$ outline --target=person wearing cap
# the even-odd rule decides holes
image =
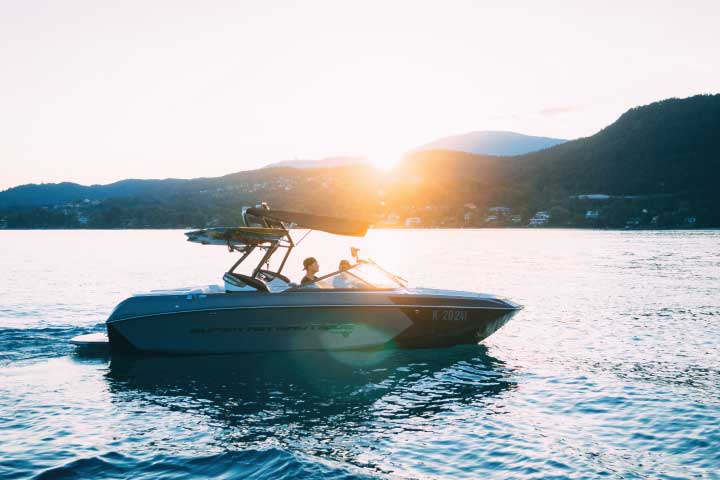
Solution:
[[[303,265],[305,272],[305,276],[301,280],[300,284],[303,285],[314,282],[318,279],[315,274],[319,272],[319,265],[317,261],[314,257],[308,257],[303,261]]]

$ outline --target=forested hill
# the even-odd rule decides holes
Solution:
[[[515,157],[492,157],[449,151],[420,152],[407,157],[400,168],[406,177],[427,180],[419,192],[430,193],[436,200],[445,195],[460,201],[471,198],[478,206],[506,205],[518,210],[526,206],[528,210],[550,209],[554,204],[569,208],[568,198],[579,195],[602,194],[617,197],[656,198],[655,204],[664,203],[663,209],[696,211],[703,210],[702,217],[714,225],[720,225],[720,111],[720,95],[700,95],[685,99],[669,99],[629,110],[614,123],[592,136],[575,140],[537,152]]]
[[[614,123],[592,136],[571,141],[540,151],[519,156],[502,158],[447,151],[436,151],[417,153],[406,158],[402,168],[417,174],[424,171],[440,177],[452,176],[457,179],[482,183],[486,187],[521,189],[527,193],[547,190],[567,194],[602,193],[613,195],[651,195],[701,192],[709,194],[720,190],[717,186],[720,181],[720,95],[700,95],[685,99],[670,99],[629,110]]]
[[[240,206],[266,201],[273,207],[320,213],[372,218],[380,225],[404,224],[405,218],[420,218],[423,226],[493,226],[519,216],[524,226],[537,210],[554,210],[553,223],[560,225],[620,227],[626,225],[720,227],[720,95],[700,95],[685,99],[671,99],[632,109],[595,135],[522,156],[498,157],[439,150],[412,153],[388,174],[364,165],[304,169],[290,168],[270,168],[234,173],[223,177],[186,180],[128,180],[104,186],[84,186],[73,184],[28,185],[0,192],[0,228],[78,227],[117,228],[233,225],[239,221]],[[493,221],[492,208],[500,206],[513,214]],[[586,199],[588,194],[603,194],[606,198],[597,202]],[[589,210],[595,212],[592,223],[584,220]]]
[[[0,207],[56,205],[81,199],[98,200],[104,200],[109,198],[152,195],[161,195],[166,192],[180,188],[188,182],[188,180],[171,179],[161,180],[139,180],[129,179],[106,185],[97,185],[87,186],[69,182],[65,182],[54,184],[31,184],[19,186],[0,193]]]
[[[576,140],[542,151],[515,158],[507,165],[509,177],[518,182],[539,186],[548,185],[571,192],[601,192],[611,194],[659,194],[703,191],[708,193],[719,190],[718,185],[720,178],[720,95],[699,95],[685,99],[669,99],[629,110],[615,122],[591,137]]]

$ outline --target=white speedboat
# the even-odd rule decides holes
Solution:
[[[225,285],[152,292],[133,296],[121,302],[107,320],[107,338],[112,352],[187,354],[205,354],[268,351],[368,349],[389,346],[405,348],[439,347],[479,342],[499,329],[523,307],[511,301],[490,294],[408,287],[404,279],[388,272],[372,261],[358,258],[357,250],[353,250],[354,263],[348,269],[331,273],[305,285],[295,285],[281,273],[295,244],[289,227],[295,226],[342,235],[364,236],[368,227],[367,223],[256,207],[243,209],[244,226],[232,228],[212,228],[185,233],[189,241],[213,245],[223,245],[242,256],[223,276]],[[262,253],[259,263],[249,272],[242,274],[236,270],[256,250]],[[77,346],[99,338],[92,335],[73,339]],[[274,256],[280,262],[276,270],[267,267]]]

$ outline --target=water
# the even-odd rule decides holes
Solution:
[[[527,308],[481,345],[435,350],[280,354],[114,360],[76,356],[66,342],[73,336],[100,330],[112,307],[133,291],[215,283],[233,260],[224,248],[187,244],[179,231],[62,231],[0,232],[0,437],[0,478],[421,478],[718,478],[720,463],[720,231],[611,232],[552,230],[407,230],[371,232],[367,238],[350,242],[381,264],[421,286],[493,292],[523,303]],[[330,271],[341,257],[348,257],[347,239],[312,233],[291,259],[290,276],[300,278],[300,261],[306,254],[318,257],[322,271]]]

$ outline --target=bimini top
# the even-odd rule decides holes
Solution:
[[[256,245],[268,242],[278,242],[287,236],[287,232],[281,229],[254,227],[214,227],[185,233],[188,241],[208,245],[226,245],[230,246],[251,245]]]
[[[254,217],[281,222],[284,224],[293,224],[298,227],[313,230],[318,230],[334,234],[348,236],[356,236],[361,237],[365,235],[369,227],[369,223],[365,221],[327,216],[285,211],[277,210],[272,210],[265,208],[248,208],[245,213]]]
[[[254,208],[243,208],[242,213],[243,226],[207,228],[185,233],[188,241],[208,245],[226,245],[230,252],[240,252],[241,256],[223,276],[227,292],[254,290],[264,292],[284,291],[293,287],[290,280],[281,273],[295,244],[291,236],[291,228],[296,227],[312,230],[319,230],[338,235],[355,236],[364,236],[369,226],[368,222],[334,217],[276,210],[270,210],[265,203]],[[377,283],[343,271],[338,273],[342,278],[333,278],[330,285],[337,290],[339,284],[345,284],[360,288],[377,287]],[[256,250],[265,252],[251,272],[240,273],[235,270]],[[271,258],[282,248],[285,252],[277,268],[271,269]],[[315,288],[328,288],[326,282],[320,283],[324,278],[319,279]],[[354,271],[369,270],[370,266],[365,266],[363,270],[359,267]],[[355,249],[353,255],[357,258]]]
[[[202,229],[186,233],[188,241],[208,245],[247,246],[256,246],[267,243],[278,243],[285,239],[291,242],[288,229],[293,227],[306,228],[312,230],[318,230],[339,235],[363,237],[366,233],[370,223],[364,221],[303,213],[275,210],[271,210],[266,207],[243,208],[243,216],[244,226],[234,227],[218,227]]]

